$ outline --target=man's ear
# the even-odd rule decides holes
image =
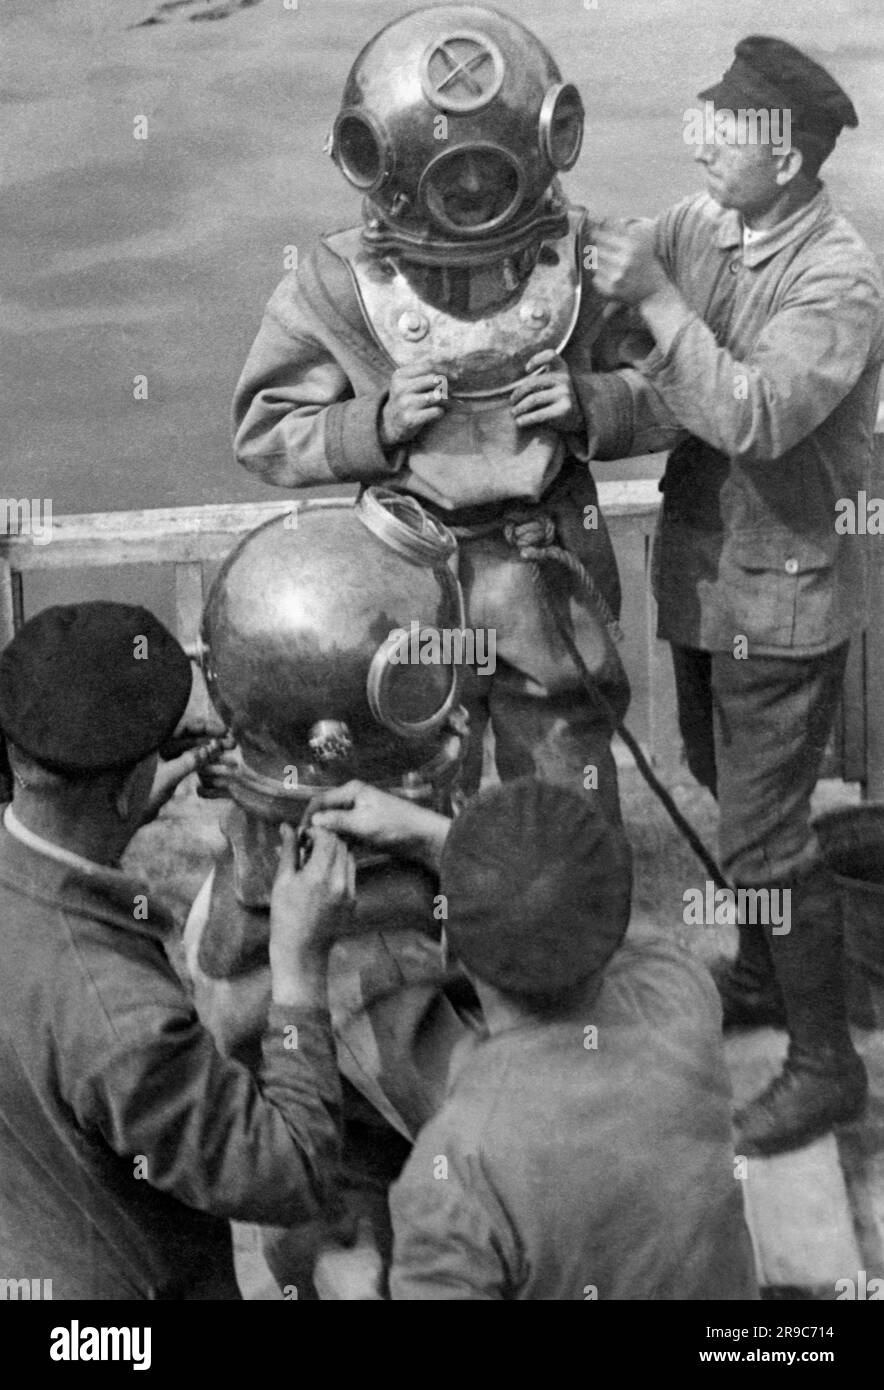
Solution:
[[[135,794],[135,784],[138,779],[138,767],[133,767],[125,781],[117,786],[117,793],[114,797],[114,809],[121,820],[128,820],[132,807],[132,799]]]
[[[776,176],[777,185],[784,187],[792,182],[801,172],[804,161],[802,152],[794,146],[782,154],[776,154],[774,157],[778,166]]]
[[[142,764],[140,763],[131,769],[123,782],[118,786],[114,800],[115,809],[121,821],[126,822],[132,813],[135,798],[138,793]]]

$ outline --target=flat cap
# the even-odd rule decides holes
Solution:
[[[451,827],[442,855],[439,887],[447,900],[446,936],[463,964],[485,982],[515,996],[554,997],[605,967],[627,931],[631,898],[631,851],[623,831],[609,822],[598,800],[529,777],[484,790],[470,801]]]
[[[176,639],[146,608],[109,602],[87,602],[47,608],[25,623],[0,656],[0,726],[8,740],[44,766],[61,773],[86,775],[134,764],[159,749],[176,727],[188,703],[192,681],[191,664]]]
[[[844,126],[857,127],[859,118],[849,97],[826,69],[789,43],[774,37],[753,34],[736,44],[734,61],[720,81],[698,94],[702,99],[713,100],[718,107],[734,110],[760,108],[789,110],[792,129],[800,133],[816,135],[831,146]]]

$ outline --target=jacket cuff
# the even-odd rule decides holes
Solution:
[[[318,1051],[334,1057],[334,1046],[332,1040],[330,1013],[326,1004],[305,1006],[281,1004],[271,1000],[268,1009],[266,1031],[279,1037],[284,1037],[286,1028],[294,1026],[309,1032],[310,1038],[316,1042]]]
[[[575,383],[587,423],[589,459],[615,459],[630,456],[633,439],[633,398],[629,385],[619,372],[592,374],[581,382]]]
[[[318,1093],[331,1108],[340,1105],[340,1086],[336,1051],[330,1014],[327,1007],[296,1007],[270,1002],[263,1040],[264,1061],[270,1075],[283,1077],[289,1087],[292,1083],[292,1054],[296,1052],[300,1071],[305,1061],[311,1079],[309,1089]]]
[[[326,450],[329,467],[338,479],[345,481],[371,482],[395,474],[401,465],[403,455],[399,450],[391,457],[387,456],[381,446],[379,436],[379,415],[388,393],[386,389],[329,405],[327,409],[326,432]]]

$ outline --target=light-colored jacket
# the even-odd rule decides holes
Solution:
[[[865,536],[836,533],[836,503],[869,490],[879,371],[884,357],[884,289],[878,265],[870,250],[821,189],[810,203],[744,248],[740,218],[705,195],[688,198],[665,213],[657,223],[657,252],[691,310],[666,354],[655,348],[632,368],[592,376],[579,384],[585,410],[592,420],[592,454],[608,460],[674,445],[661,486],[664,498],[655,554],[656,593],[660,606],[660,636],[707,650],[732,650],[736,635],[747,636],[750,654],[808,656],[834,648],[864,626],[866,595]]]
[[[735,1182],[730,1091],[721,1038],[719,1004],[707,970],[673,943],[658,937],[624,944],[605,971],[600,991],[566,1018],[515,1026],[478,1042],[468,1039],[452,1063],[453,1076],[445,1103],[422,1131],[390,1198],[395,1242],[390,1292],[395,1300],[738,1300],[758,1297],[739,1181]]]

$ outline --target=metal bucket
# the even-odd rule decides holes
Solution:
[[[846,951],[849,959],[859,965],[873,984],[884,987],[884,802],[869,802],[858,806],[838,809],[824,814],[814,822],[825,861],[834,872],[841,894],[844,913]]]

